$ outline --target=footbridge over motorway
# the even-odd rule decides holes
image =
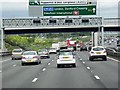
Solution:
[[[64,17],[60,18],[54,18],[51,17],[47,18],[18,18],[6,19],[2,19],[1,22],[2,22],[1,25],[1,49],[2,49],[4,45],[3,46],[3,42],[4,34],[16,34],[33,33],[50,33],[55,32],[53,33],[58,32],[102,32],[102,36],[103,38],[104,36],[104,31],[118,31],[120,30],[119,21],[120,23],[120,18],[110,18],[94,17],[86,17],[70,18],[71,17],[62,18]],[[96,39],[92,42],[94,42],[96,46],[97,44],[97,39]],[[104,39],[102,38],[102,45],[104,45]],[[94,38],[98,37],[97,36],[95,33],[94,36],[95,34]]]

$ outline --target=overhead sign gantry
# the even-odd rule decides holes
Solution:
[[[90,15],[96,15],[96,10],[97,0],[29,0],[29,16],[36,17],[52,16],[75,16]]]

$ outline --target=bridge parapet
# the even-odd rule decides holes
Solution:
[[[119,26],[120,18],[104,18],[103,26]]]

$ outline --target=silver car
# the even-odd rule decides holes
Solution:
[[[37,53],[36,51],[27,51],[23,53],[22,56],[21,65],[23,65],[29,63],[33,63],[40,64],[41,62],[40,57]]]
[[[22,58],[21,54],[22,56],[23,50],[21,49],[13,49],[12,54],[12,60],[21,59]]]

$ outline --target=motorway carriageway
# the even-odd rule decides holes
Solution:
[[[118,88],[118,61],[111,58],[108,58],[107,61],[89,61],[88,58],[89,53],[85,51],[81,52],[77,51],[75,52],[76,64],[76,68],[69,67],[59,68],[56,67],[56,63],[57,55],[53,54],[50,55],[52,56],[48,59],[42,59],[42,63],[38,65],[29,65],[21,66],[21,60],[11,60],[9,55],[8,57],[3,57],[2,65],[2,69],[0,72],[1,74],[2,72],[2,88]]]

